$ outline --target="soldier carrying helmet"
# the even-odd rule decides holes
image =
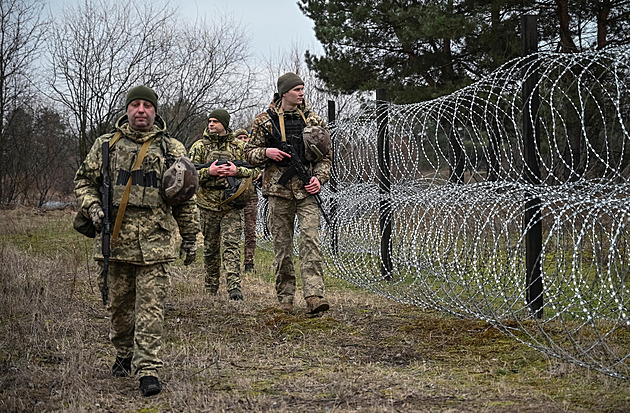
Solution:
[[[147,396],[159,393],[162,388],[159,378],[159,373],[163,365],[160,355],[164,316],[164,305],[170,283],[169,263],[184,254],[186,266],[196,259],[196,236],[200,230],[195,196],[197,174],[190,167],[183,144],[167,135],[166,123],[157,112],[158,102],[156,93],[150,87],[138,86],[129,90],[126,100],[126,114],[116,122],[116,133],[99,136],[75,175],[75,192],[80,212],[100,231],[103,226],[104,214],[100,189],[103,182],[103,142],[109,149],[109,173],[111,188],[109,211],[115,222],[110,244],[109,269],[106,274],[109,287],[109,299],[107,306],[111,321],[110,339],[116,350],[116,358],[111,370],[114,376],[123,377],[134,374],[139,378],[142,395]],[[95,259],[103,265],[102,239],[95,237]],[[99,284],[103,285],[105,278],[101,275]]]

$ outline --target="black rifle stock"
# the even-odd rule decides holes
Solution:
[[[104,214],[103,220],[102,237],[103,271],[102,269],[103,284],[101,290],[103,304],[107,305],[109,289],[107,280],[110,254],[110,238],[111,234],[110,217],[110,190],[109,167],[109,141],[103,141],[102,150],[103,182],[101,190],[102,200],[102,207]]]

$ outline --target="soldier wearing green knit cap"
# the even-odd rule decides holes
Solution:
[[[236,138],[229,125],[231,115],[224,109],[215,109],[208,115],[208,125],[204,131],[203,138],[195,142],[190,149],[189,154],[192,161],[197,164],[209,165],[199,170],[199,188],[197,192],[197,201],[201,219],[201,226],[204,239],[205,292],[211,296],[216,296],[219,290],[221,269],[226,275],[226,289],[230,300],[239,301],[243,300],[240,263],[240,242],[243,229],[242,222],[243,208],[246,203],[237,204],[238,196],[236,195],[241,186],[248,189],[247,196],[254,190],[250,180],[259,174],[258,168],[251,168],[234,164],[244,160],[244,143]]]
[[[200,232],[195,197],[182,199],[176,206],[166,200],[162,186],[170,160],[187,155],[183,144],[167,135],[165,122],[157,112],[158,98],[154,90],[145,86],[137,86],[128,91],[125,103],[126,114],[117,120],[115,132],[103,135],[97,139],[76,173],[74,181],[77,204],[81,212],[99,232],[103,226],[104,214],[100,190],[103,179],[102,167],[103,143],[109,148],[110,206],[109,222],[113,229],[110,241],[110,255],[107,281],[109,288],[109,299],[107,306],[111,322],[109,337],[116,351],[116,358],[111,370],[114,377],[124,377],[134,374],[140,380],[140,390],[144,396],[156,395],[162,388],[158,375],[164,364],[160,357],[164,317],[164,304],[170,284],[169,264],[184,253],[186,266],[194,261],[196,252],[196,236]],[[95,259],[103,265],[102,236],[95,236]],[[105,278],[101,276],[98,281],[102,288]]]
[[[296,73],[288,72],[278,78],[277,89],[269,108],[255,118],[250,139],[245,149],[246,159],[253,165],[263,167],[262,192],[268,201],[269,213],[268,223],[273,239],[275,259],[276,291],[281,310],[292,312],[296,290],[296,277],[293,260],[293,241],[296,216],[300,227],[299,265],[307,313],[313,315],[329,310],[329,303],[324,296],[323,262],[320,247],[319,231],[320,211],[316,201],[312,195],[318,194],[322,186],[329,180],[332,155],[328,149],[318,161],[307,161],[302,133],[307,126],[326,128],[325,122],[305,102],[304,82]],[[288,163],[289,154],[282,150],[288,144],[292,146],[311,176],[310,181],[305,185]]]

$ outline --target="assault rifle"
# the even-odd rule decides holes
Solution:
[[[309,184],[312,177],[308,172],[305,166],[301,160],[294,147],[286,142],[281,142],[280,146],[280,150],[289,154],[290,158],[287,159],[290,166],[283,174],[278,181],[279,185],[285,186],[293,176],[297,176],[305,185]],[[314,197],[323,217],[328,225],[331,226],[331,222],[324,209],[320,193],[310,194]]]
[[[283,136],[274,123],[270,118],[259,125],[264,132],[266,141],[273,144],[275,142],[280,150],[289,154],[291,158],[285,158],[280,162],[289,162],[289,169],[285,171],[277,183],[284,186],[295,174],[306,185],[310,183],[311,176],[302,162],[297,152],[292,145],[275,137],[267,129],[263,127],[266,123],[270,123],[272,127],[279,136]],[[329,226],[331,226],[330,220],[324,209],[320,193],[315,194],[311,194],[315,199],[324,219]]]
[[[110,238],[111,234],[110,217],[110,190],[109,167],[109,141],[107,140],[102,143],[102,156],[103,178],[103,182],[101,190],[102,200],[102,207],[104,214],[103,220],[102,237],[103,271],[102,269],[103,284],[101,290],[103,304],[107,306],[109,288],[107,280],[110,254]]]
[[[229,162],[233,163],[236,167],[243,167],[251,169],[256,168],[256,167],[250,164],[245,161],[239,160],[225,160],[221,159],[216,161],[217,166],[226,164]],[[229,176],[225,178],[231,187],[238,187],[237,177],[236,179],[234,176]],[[195,163],[194,165],[197,170],[208,168],[212,165],[215,161],[202,164]]]
[[[245,161],[239,160],[225,160],[219,159],[221,160],[217,160],[217,165],[222,165],[227,164],[229,161],[238,167],[245,167],[251,169],[256,167],[250,164]],[[216,161],[212,161],[212,162],[205,163],[203,164],[199,164],[195,163],[194,165],[197,170],[199,170],[204,168],[208,168]]]

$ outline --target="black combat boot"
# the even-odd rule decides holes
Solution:
[[[132,357],[121,358],[117,356],[115,361],[112,367],[112,372],[113,376],[120,377],[126,377],[131,374],[131,367]]]
[[[230,300],[238,301],[242,301],[243,300],[243,296],[240,290],[235,288],[229,291],[229,296]]]
[[[249,273],[254,272],[254,264],[252,263],[246,263],[244,266],[244,272],[245,272]]]
[[[143,396],[150,396],[155,395],[161,393],[162,387],[157,377],[151,376],[145,376],[140,378],[140,385],[139,387],[141,391]]]

